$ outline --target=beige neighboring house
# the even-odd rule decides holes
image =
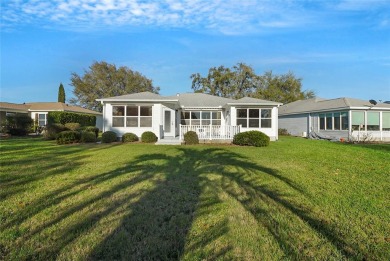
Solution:
[[[0,123],[4,120],[6,116],[18,114],[24,114],[29,115],[32,119],[37,121],[38,126],[43,126],[47,125],[47,116],[48,112],[53,111],[63,111],[77,113],[91,114],[96,116],[96,126],[101,130],[103,126],[102,119],[102,113],[83,108],[78,106],[74,106],[59,102],[39,102],[18,104],[5,102],[0,102]]]

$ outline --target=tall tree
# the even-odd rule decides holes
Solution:
[[[237,99],[247,96],[286,103],[301,99],[305,99],[315,97],[315,93],[311,90],[305,91],[301,91],[302,85],[300,78],[296,78],[294,74],[290,72],[282,75],[273,75],[271,71],[263,74],[265,75],[257,75],[251,67],[243,63],[239,63],[230,69],[223,66],[215,67],[210,68],[207,77],[202,77],[199,73],[191,74],[192,84],[192,89],[196,92],[200,92],[218,96]]]
[[[70,100],[70,103],[84,107],[93,110],[102,111],[102,107],[100,103],[95,100],[99,98],[116,96],[140,92],[147,91],[155,93],[159,93],[159,87],[154,87],[151,80],[147,78],[138,72],[132,70],[124,66],[118,68],[113,64],[109,64],[103,61],[101,62],[95,62],[90,66],[88,71],[85,71],[83,76],[80,76],[76,73],[72,73],[71,80],[71,84],[74,88],[73,93],[75,97]]]
[[[58,102],[60,102],[65,103],[66,97],[64,88],[62,83],[61,82],[59,87],[58,94]]]

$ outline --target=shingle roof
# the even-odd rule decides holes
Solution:
[[[329,99],[316,98],[304,100],[300,100],[290,103],[284,105],[279,108],[279,115],[284,115],[322,111],[337,110],[370,107],[377,108],[375,107],[385,108],[390,110],[390,104],[380,103],[374,106],[368,101],[350,98],[342,97],[343,98]]]
[[[139,101],[146,100],[167,100],[167,97],[161,96],[161,95],[149,92],[142,92],[138,93],[128,94],[124,95],[111,97],[101,99],[97,99],[98,101],[105,100],[113,101],[118,100],[118,101],[127,100],[135,100]]]
[[[185,93],[179,94],[172,96],[163,96],[156,94],[148,92],[141,92],[143,93],[138,93],[106,98],[98,99],[98,101],[131,101],[135,102],[140,101],[163,101],[178,102],[182,107],[193,108],[215,108],[222,107],[228,104],[232,104],[241,105],[248,104],[252,105],[255,104],[260,105],[264,104],[277,105],[281,105],[280,103],[252,98],[247,97],[237,100],[217,96],[201,93]]]
[[[182,93],[184,94],[179,94],[175,96],[169,96],[169,98],[177,98],[181,106],[188,107],[221,107],[225,105],[230,102],[233,102],[234,100],[217,96],[201,93]]]
[[[236,100],[230,103],[239,104],[267,104],[278,105],[282,105],[282,103],[275,102],[267,100],[260,99],[249,97],[243,97],[243,98]]]
[[[78,106],[74,106],[63,103],[57,102],[38,102],[21,104],[17,104],[5,102],[0,102],[0,109],[5,110],[9,109],[10,110],[16,110],[24,112],[33,111],[66,111],[80,113],[92,114],[96,114],[100,115],[101,113],[87,109]]]
[[[7,110],[24,111],[28,112],[27,111],[29,107],[28,105],[22,104],[17,104],[5,102],[0,102],[0,109],[3,110]]]

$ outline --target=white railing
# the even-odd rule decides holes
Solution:
[[[189,131],[193,131],[197,133],[199,139],[218,140],[232,140],[235,134],[240,133],[240,126],[242,125],[236,126],[231,126],[209,125],[181,125],[180,123],[180,140],[184,140],[184,134],[188,132]]]

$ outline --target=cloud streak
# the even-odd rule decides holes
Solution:
[[[89,30],[104,27],[108,28],[150,26],[216,31],[225,34],[244,34],[257,33],[272,29],[298,28],[315,23],[317,19],[321,19],[320,9],[355,9],[363,10],[362,6],[366,7],[366,1],[360,0],[358,5],[350,1],[341,1],[336,3],[331,7],[323,2],[309,1],[251,0],[216,0],[212,1],[204,0],[93,0],[55,0],[51,1],[41,0],[17,0],[13,1],[2,1],[1,27],[6,28],[16,28],[23,25],[44,25],[56,28],[79,29]],[[376,1],[377,5],[383,7],[383,1]]]

